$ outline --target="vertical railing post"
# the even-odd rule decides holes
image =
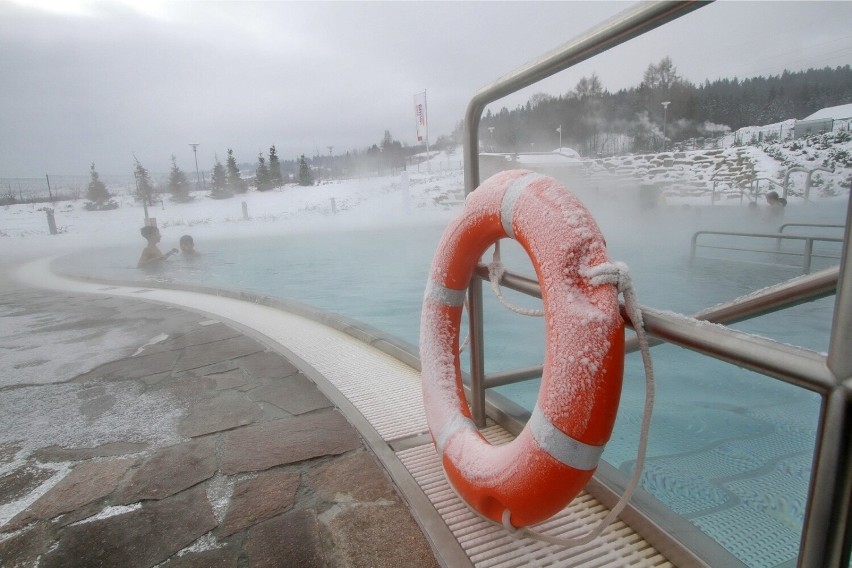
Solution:
[[[844,387],[840,386],[825,396],[817,434],[814,465],[808,494],[809,498],[805,516],[798,565],[803,568],[848,568],[849,562],[848,525],[850,521],[850,501],[852,497],[852,438],[852,412],[850,406],[849,394]]]
[[[803,273],[807,274],[810,273],[811,267],[811,263],[813,248],[813,244],[814,240],[811,238],[807,238],[805,241],[805,246],[803,262]]]
[[[842,380],[847,380],[852,378],[852,332],[852,195],[847,205],[847,212],[843,246],[840,262],[840,273],[837,288],[829,348],[827,358],[827,364],[835,376]]]
[[[482,301],[482,281],[475,275],[469,284],[468,291],[468,306],[470,345],[470,360],[471,394],[470,401],[472,417],[477,427],[484,428],[486,419],[485,404],[485,388],[483,310]],[[464,159],[465,194],[468,195],[478,187],[480,180],[478,149],[479,145],[478,130],[485,104],[474,99],[470,104],[465,115],[464,134],[465,134]]]
[[[799,560],[799,566],[845,568],[849,567],[852,532],[849,528],[852,499],[852,390],[852,322],[852,198],[848,203],[843,247],[826,365],[836,379],[836,387],[825,396],[820,421],[807,509],[805,516]]]
[[[468,290],[468,294],[470,329],[470,345],[471,411],[474,422],[480,428],[484,428],[486,424],[485,399],[484,339],[482,298],[482,281],[477,277],[473,277]]]

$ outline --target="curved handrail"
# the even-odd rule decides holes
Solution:
[[[805,191],[804,198],[805,203],[809,202],[810,195],[810,191],[812,183],[812,178],[815,173],[821,171],[829,173],[834,173],[832,169],[827,168],[825,167],[819,166],[809,170],[807,174]]]
[[[758,177],[752,180],[752,182],[756,187],[752,191],[752,195],[757,195],[760,189],[760,181],[764,180],[779,187],[782,191],[782,197],[786,197],[786,189],[784,185],[770,178],[766,177]]]
[[[792,374],[792,383],[805,385],[811,369],[825,367],[825,373],[819,372],[818,388],[823,400],[814,459],[814,468],[805,516],[798,565],[802,567],[846,567],[849,562],[851,536],[849,498],[852,493],[852,406],[852,351],[848,347],[852,336],[852,201],[850,199],[836,290],[835,311],[831,326],[831,337],[827,354],[815,354],[820,361],[808,363],[811,355],[796,354],[784,359],[787,369],[761,367],[761,372],[780,378],[780,374]],[[468,105],[464,121],[465,193],[473,192],[480,182],[479,143],[479,124],[486,105],[701,7],[707,3],[685,1],[671,2],[640,3],[562,46],[525,65],[477,92]],[[468,289],[471,348],[471,402],[473,418],[479,426],[485,424],[484,371],[482,320],[482,280],[475,277]],[[740,339],[735,331],[721,329],[711,331],[720,345]],[[762,356],[746,354],[746,358],[733,357],[731,361],[748,366]],[[811,172],[809,172],[805,200],[809,197]],[[785,187],[795,168],[785,174]],[[684,329],[696,327],[690,321]],[[657,327],[656,317],[650,326]]]
[[[479,143],[479,124],[486,105],[522,88],[526,87],[662,25],[709,3],[691,0],[643,2],[624,11],[587,32],[517,69],[478,91],[469,102],[464,119],[464,161],[465,195],[470,193],[480,184]],[[482,291],[480,282],[473,282],[468,291],[468,303],[470,311],[470,339],[471,389],[473,393],[470,402],[474,422],[481,427],[485,425],[485,416],[483,336],[478,322],[482,322]]]
[[[557,73],[631,39],[641,35],[703,6],[708,3],[687,0],[677,1],[659,1],[639,4],[622,12],[580,36],[532,61],[481,89],[473,96],[467,108],[464,123],[464,144],[465,190],[467,194],[472,191],[480,184],[478,155],[479,141],[479,124],[486,105],[505,96]]]

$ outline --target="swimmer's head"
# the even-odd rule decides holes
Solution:
[[[139,233],[147,240],[149,240],[156,235],[159,234],[159,229],[155,226],[148,225],[141,228]]]

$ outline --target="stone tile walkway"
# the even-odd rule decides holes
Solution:
[[[190,567],[437,566],[431,548],[386,474],[347,421],[305,376],[285,358],[223,323],[183,310],[135,300],[14,289],[0,293],[0,563],[5,567],[113,566],[118,567]]]

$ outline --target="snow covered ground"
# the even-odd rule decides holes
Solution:
[[[322,231],[446,222],[460,211],[463,203],[463,171],[459,168],[462,159],[461,148],[450,156],[440,153],[414,171],[379,177],[329,181],[309,188],[292,185],[266,192],[251,191],[223,200],[210,199],[205,192],[198,192],[190,203],[172,203],[168,197],[148,210],[163,232],[162,250],[176,246],[180,235],[190,233],[198,241],[308,231]],[[723,164],[730,176],[743,175],[772,179],[775,185],[763,180],[759,192],[777,189],[789,167],[809,169],[829,167],[833,172],[815,172],[809,199],[844,199],[852,182],[852,137],[848,130],[817,137],[768,144],[634,156],[622,156],[587,162],[591,182],[605,189],[614,184],[635,189],[643,183],[659,184],[663,188],[668,205],[742,205],[741,192],[731,180],[718,184],[718,195],[712,195],[713,179],[722,179]],[[87,211],[82,200],[57,202],[53,209],[58,235],[50,235],[45,203],[0,206],[0,257],[3,263],[26,257],[52,255],[92,247],[144,244],[138,230],[144,223],[143,207],[128,193],[117,192],[118,209],[106,211]],[[792,174],[789,198],[792,205],[803,199],[806,173]]]
[[[228,199],[216,200],[207,197],[207,192],[197,192],[193,201],[186,203],[174,203],[168,197],[149,208],[149,216],[155,218],[164,238],[159,246],[164,251],[177,246],[179,237],[189,232],[197,242],[215,238],[235,238],[292,232],[345,230],[363,227],[443,222],[460,209],[464,194],[462,170],[448,170],[446,156],[436,159],[431,170],[423,163],[417,171],[387,176],[324,182],[319,185],[306,187],[291,185],[265,192],[250,191]],[[85,200],[61,201],[52,206],[48,203],[6,205],[0,208],[0,257],[5,262],[25,257],[58,254],[85,248],[127,244],[143,246],[144,242],[138,231],[144,224],[144,209],[130,194],[117,194],[118,209],[104,211],[89,211],[84,208]],[[46,207],[53,207],[58,234],[50,235]]]

